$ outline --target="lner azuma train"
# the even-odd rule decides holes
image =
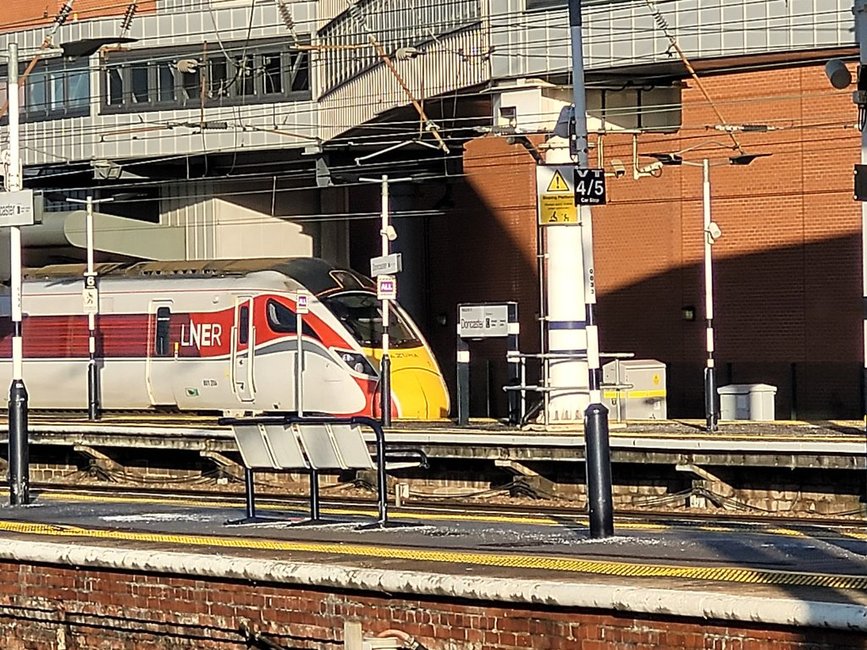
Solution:
[[[174,409],[207,412],[296,412],[295,361],[297,355],[296,296],[299,289],[310,292],[309,313],[303,316],[302,339],[303,360],[302,407],[308,413],[380,416],[379,372],[382,320],[374,285],[367,277],[314,258],[195,262],[152,262],[95,265],[100,298],[94,327],[100,408],[108,410]],[[90,330],[83,303],[84,266],[62,265],[26,271],[22,290],[24,379],[32,409],[86,409]],[[449,396],[440,369],[419,329],[399,305],[390,314],[392,418],[435,419],[448,416]],[[7,307],[0,322],[0,384],[11,382],[12,324]]]

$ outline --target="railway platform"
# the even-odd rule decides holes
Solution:
[[[0,630],[22,648],[321,648],[580,648],[863,648],[867,624],[867,528],[810,525],[748,524],[722,520],[708,524],[615,518],[615,537],[591,540],[583,515],[472,514],[448,508],[393,512],[389,528],[376,527],[375,509],[323,504],[321,523],[305,521],[306,512],[283,504],[259,507],[272,521],[254,525],[227,525],[243,511],[242,500],[183,499],[37,492],[31,506],[0,508]]]
[[[726,465],[785,466],[792,468],[867,469],[867,434],[864,423],[857,421],[827,421],[721,422],[717,432],[706,432],[703,421],[695,420],[614,422],[610,424],[610,444],[613,462],[675,462],[686,458]],[[82,445],[97,447],[154,448],[196,451],[235,451],[236,447],[231,427],[218,425],[217,417],[111,413],[92,423],[83,415],[53,414],[32,416],[30,428],[32,442],[39,445],[60,446]],[[535,461],[583,461],[583,432],[580,427],[512,427],[493,420],[471,420],[469,427],[460,427],[447,420],[427,422],[397,421],[386,431],[389,444],[416,446],[432,458],[455,459],[494,458]],[[5,442],[7,427],[5,418],[0,418],[0,443]]]

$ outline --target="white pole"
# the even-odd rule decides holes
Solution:
[[[88,314],[88,414],[89,420],[96,420],[99,416],[98,384],[96,362],[96,338],[95,334],[96,324],[96,311],[90,310]],[[87,267],[85,281],[85,287],[96,289],[96,279],[94,269],[93,196],[89,194],[86,199],[86,229]],[[99,299],[97,294],[95,310],[98,310]]]
[[[298,294],[296,294],[296,371],[295,379],[296,389],[296,409],[298,416],[304,416],[303,405],[303,317],[298,306]]]
[[[22,278],[21,235],[19,226],[10,226],[11,311],[13,331],[12,350],[12,379],[10,387],[8,408],[9,418],[9,473],[11,506],[29,504],[29,450],[27,408],[27,394],[23,378]],[[18,50],[17,43],[8,43],[7,87],[8,95],[9,166],[7,170],[7,190],[11,192],[20,191],[22,187],[20,149],[19,115]]]
[[[712,251],[714,237],[711,231],[711,193],[709,171],[709,159],[703,159],[703,227],[704,249],[704,277],[706,332],[706,341],[705,396],[706,425],[709,432],[717,430],[716,385],[714,350],[714,327]]]

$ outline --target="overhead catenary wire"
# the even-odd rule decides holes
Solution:
[[[234,125],[230,125],[230,128],[242,131],[250,127],[249,120],[256,119],[257,116],[264,116],[268,109],[264,108],[259,108],[255,107],[246,107],[236,108],[236,116],[243,116],[242,119],[237,121]],[[160,126],[159,128],[165,128],[166,132],[165,136],[159,137],[177,137],[177,132],[171,133],[172,127],[164,127]],[[318,110],[316,106],[312,106],[305,110],[312,115]],[[355,126],[362,130],[367,130],[366,125],[358,125],[346,124],[345,127]],[[331,141],[337,144],[345,143],[346,140],[338,137]],[[365,99],[369,96],[363,95],[357,99],[357,104],[363,104]],[[203,146],[202,154],[207,155],[213,151],[207,147]],[[189,3],[189,7],[200,6],[204,6],[204,3]],[[682,125],[682,129],[693,128],[699,128],[696,126]],[[388,128],[391,122],[385,122],[380,128]],[[255,130],[267,131],[268,130],[256,125]],[[99,132],[95,129],[91,132],[95,134]],[[356,140],[362,140],[358,136],[354,136]],[[194,154],[182,154],[185,155],[196,155]],[[86,135],[86,130],[82,132]],[[410,131],[406,131],[408,136]],[[706,128],[707,124],[702,126]],[[220,150],[212,150],[217,152]]]

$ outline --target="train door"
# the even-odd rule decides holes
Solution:
[[[154,301],[150,302],[148,314],[148,335],[146,369],[146,380],[148,395],[152,405],[166,405],[175,404],[173,386],[173,380],[175,355],[170,338],[172,313],[172,301],[166,300]]]
[[[255,349],[255,328],[253,322],[253,296],[237,296],[234,312],[234,322],[232,330],[231,359],[233,391],[241,402],[250,402],[254,400],[255,388],[253,376]]]

